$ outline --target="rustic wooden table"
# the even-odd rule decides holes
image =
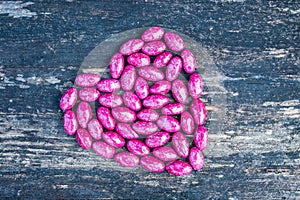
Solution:
[[[298,1],[249,1],[245,0],[177,1],[166,0],[162,1],[74,1],[42,1],[35,0],[23,2],[0,1],[0,177],[0,198],[21,199],[100,198],[151,199],[295,199],[300,198],[300,75],[299,41],[300,5]],[[158,25],[181,32],[200,43],[211,57],[210,62],[215,63],[216,76],[205,77],[207,104],[209,108],[209,118],[207,124],[210,134],[210,145],[204,152],[206,164],[202,170],[183,177],[175,177],[165,173],[149,173],[141,169],[125,170],[110,160],[103,159],[91,152],[82,150],[76,143],[74,138],[65,134],[62,125],[62,113],[59,108],[59,99],[62,93],[71,86],[84,59],[97,45],[112,35],[126,30],[153,25]],[[209,85],[215,81],[217,85]]]

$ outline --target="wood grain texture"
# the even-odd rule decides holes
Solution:
[[[263,1],[225,0],[199,1],[86,1],[41,1],[35,0],[29,3],[8,8],[7,3],[0,2],[0,189],[0,198],[42,199],[77,198],[178,199],[295,199],[300,198],[300,81],[299,43],[300,4],[295,1]],[[206,79],[206,97],[210,116],[207,123],[210,133],[210,145],[204,152],[206,164],[202,170],[180,178],[164,173],[149,173],[139,168],[132,170],[123,169],[111,160],[105,160],[91,152],[80,149],[74,138],[66,135],[62,126],[62,113],[59,109],[59,99],[62,93],[71,86],[80,67],[86,56],[100,43],[114,34],[130,29],[158,25],[178,31],[192,38],[202,45],[210,55],[220,76],[216,77],[220,85],[210,85],[212,79]],[[222,106],[215,102],[226,102]],[[30,14],[20,15],[24,11]]]

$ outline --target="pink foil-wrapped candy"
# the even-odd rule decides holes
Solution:
[[[100,104],[106,107],[111,108],[117,107],[121,105],[122,105],[123,102],[121,97],[119,95],[112,93],[108,93],[106,94],[105,94],[101,96],[100,96],[98,100]]]
[[[194,131],[195,126],[193,117],[192,116],[189,112],[186,111],[181,114],[180,125],[183,131],[187,134],[192,134]]]
[[[155,56],[165,51],[166,49],[166,48],[165,44],[161,41],[151,41],[153,42],[149,42],[144,45],[142,49],[142,52],[150,56]]]
[[[191,165],[194,169],[195,170],[199,170],[203,167],[204,163],[204,157],[201,151],[196,147],[192,147],[190,150],[189,159],[189,161]]]
[[[206,148],[208,145],[208,132],[204,126],[198,126],[194,135],[194,142],[197,147],[201,150],[207,149]]]
[[[127,66],[126,66],[120,79],[120,83],[123,90],[127,91],[132,90],[132,89],[134,86],[136,79],[136,72],[134,66],[130,65],[129,65]]]
[[[157,109],[161,108],[166,105],[170,102],[170,100],[167,96],[161,95],[152,95],[148,96],[148,97],[144,99],[143,104],[146,108]]]
[[[100,80],[101,79],[99,75],[95,74],[87,73],[83,73],[85,74],[81,74],[77,75],[76,80],[75,78],[75,83],[77,86],[86,87],[91,87],[97,85],[97,84]]]
[[[180,57],[176,56],[172,58],[168,64],[166,68],[166,80],[171,81],[172,81],[176,80],[180,73],[182,69],[182,61]]]
[[[184,81],[178,80],[176,80],[172,82],[172,94],[175,100],[179,102],[180,103],[185,104],[187,100],[188,96],[188,91],[186,85],[182,82]]]
[[[132,125],[132,127],[138,134],[143,135],[149,135],[155,133],[158,129],[157,125],[156,124],[152,122],[138,121],[136,122]]]
[[[160,159],[160,160],[168,162],[176,160],[178,157],[177,153],[174,150],[174,149],[168,146],[161,146],[163,147],[158,147],[152,150],[154,151],[152,152],[154,156]]]
[[[149,87],[147,81],[141,77],[138,77],[136,81],[134,90],[137,96],[141,99],[145,99],[149,94]]]
[[[111,131],[105,131],[107,132],[103,132],[102,135],[103,140],[108,144],[114,147],[119,148],[123,147],[125,144],[125,140],[119,135],[115,132]]]
[[[96,140],[100,140],[101,138],[101,136],[103,132],[103,128],[99,121],[97,120],[99,119],[92,119],[88,124],[88,130],[91,136]]]
[[[170,134],[167,132],[157,132],[151,135],[146,138],[145,143],[148,147],[153,148],[161,146],[167,143],[170,139]]]
[[[198,125],[203,125],[206,119],[207,112],[206,111],[205,104],[199,99],[195,99],[191,102],[190,107],[190,111],[194,119],[194,122]]]
[[[128,41],[123,44],[120,48],[120,53],[124,55],[130,55],[130,54],[138,52],[143,46],[144,45],[144,41],[140,39],[132,39]]]
[[[154,81],[152,82],[160,81],[164,79],[164,73],[158,69],[154,67],[150,66],[143,66],[145,67],[141,67],[138,72],[139,76],[140,76],[149,81]]]
[[[144,156],[149,154],[150,153],[150,149],[141,141],[136,139],[132,139],[127,142],[127,149],[134,154],[140,156]]]
[[[99,155],[105,158],[113,158],[116,151],[115,148],[109,145],[104,142],[100,141],[95,141],[97,142],[93,142],[92,147],[93,150]]]
[[[118,79],[121,75],[124,68],[124,63],[125,63],[123,55],[119,53],[117,53],[113,55],[110,61],[110,66],[109,64],[110,69],[110,73],[112,77],[113,78]]]
[[[119,80],[113,79],[104,79],[106,80],[102,80],[98,83],[97,87],[99,91],[103,92],[112,93],[120,89],[121,86]]]
[[[180,125],[178,121],[173,117],[169,116],[160,116],[158,120],[157,119],[157,124],[159,128],[165,131],[170,132],[176,132],[180,130]]]
[[[87,102],[80,102],[77,108],[76,115],[77,113],[77,119],[79,124],[82,128],[86,128],[88,123],[92,118],[92,110],[90,106]]]
[[[121,152],[117,154],[114,157],[114,158],[116,161],[117,162],[121,165],[128,168],[134,168],[138,166],[139,162],[139,157],[130,152]]]
[[[171,49],[173,51],[178,52],[182,51],[184,48],[184,42],[180,36],[174,33],[170,32],[166,32],[164,36],[164,41],[165,39],[166,44],[170,50]]]
[[[124,138],[129,139],[135,139],[139,138],[139,136],[132,128],[130,124],[124,123],[117,123],[116,128],[116,132]]]
[[[161,80],[163,81],[159,81],[153,84],[150,89],[149,92],[153,94],[159,94],[163,95],[169,92],[171,88],[171,82],[170,82],[166,80]]]
[[[116,125],[116,121],[115,120],[112,116],[109,109],[104,107],[99,107],[97,110],[97,117],[98,119],[105,128],[109,130],[113,130],[114,129]]]
[[[183,104],[177,103],[173,103],[175,104],[169,104],[165,106],[161,109],[162,114],[165,115],[176,115],[180,114],[185,111],[185,105]]]
[[[129,108],[134,111],[137,111],[141,109],[142,108],[142,104],[140,100],[137,95],[132,92],[128,91],[124,92],[122,96],[124,104]]]
[[[113,117],[118,121],[121,122],[125,123],[132,122],[136,120],[136,113],[128,108],[126,107],[119,106],[121,107],[112,108],[111,112]]]
[[[81,90],[80,88],[79,95],[80,99],[87,102],[91,102],[95,101],[99,98],[100,94],[100,92],[95,88],[82,88]]]
[[[131,54],[127,59],[127,62],[131,65],[138,67],[146,66],[150,65],[150,57],[148,55],[141,53],[133,53],[135,54]]]
[[[190,74],[195,72],[196,66],[196,60],[194,55],[187,49],[186,49],[182,51],[181,55],[183,62],[183,68],[186,73]]]
[[[78,124],[75,113],[71,110],[69,110],[64,113],[63,121],[64,125],[64,129],[68,135],[74,135],[76,132],[78,128]]]
[[[141,110],[137,115],[137,118],[143,121],[146,121],[151,122],[149,121],[155,122],[159,117],[159,115],[155,110],[151,109],[145,109]]]
[[[165,167],[165,163],[160,160],[152,156],[148,156],[150,155],[146,156],[145,156],[141,158],[140,163],[141,166],[148,171],[153,172],[160,172],[164,171]]]
[[[89,135],[88,131],[82,128],[80,128],[79,130],[78,128],[76,135],[76,139],[79,145],[84,149],[90,149],[90,148],[92,144],[92,138],[90,134]]]
[[[167,171],[171,174],[175,175],[176,176],[183,176],[191,173],[192,172],[192,168],[188,163],[181,160],[177,160],[177,161],[172,162],[167,165],[166,167],[166,171]]]
[[[181,132],[177,132],[173,134],[172,139],[172,145],[174,149],[177,153],[177,154],[183,158],[187,158],[189,154],[189,143],[186,137]]]
[[[78,93],[76,88],[71,88],[67,90],[62,96],[60,102],[60,108],[65,111],[65,110],[69,110],[70,109],[76,104],[78,96]]]
[[[141,37],[143,41],[147,42],[159,40],[163,37],[164,31],[164,29],[160,27],[152,27],[148,29],[142,34],[142,36]]]
[[[156,57],[153,63],[153,66],[157,68],[165,67],[171,59],[173,55],[172,54],[172,53],[167,51],[162,53]]]
[[[188,82],[188,89],[190,94],[194,99],[195,97],[195,99],[200,97],[203,91],[202,80],[201,76],[199,74],[195,73],[191,75]]]

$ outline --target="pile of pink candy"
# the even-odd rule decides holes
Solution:
[[[128,41],[121,45],[119,52],[112,56],[109,66],[111,78],[102,80],[98,74],[79,74],[75,80],[76,87],[68,89],[63,95],[60,101],[60,107],[64,112],[64,128],[68,135],[76,135],[76,140],[83,149],[91,149],[99,155],[105,158],[113,158],[121,165],[128,168],[134,168],[139,165],[150,172],[161,172],[165,170],[174,175],[181,176],[191,173],[193,169],[198,171],[203,167],[204,159],[202,152],[208,145],[208,132],[203,125],[206,119],[206,112],[205,105],[200,99],[203,89],[201,76],[196,71],[196,58],[185,46],[183,40],[179,35],[172,32],[166,32],[160,27],[151,27],[142,34],[141,39],[136,38]],[[97,100],[100,105],[96,110],[96,114],[94,115],[90,104]]]

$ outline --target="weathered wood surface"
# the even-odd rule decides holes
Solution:
[[[40,199],[45,198],[109,198],[148,199],[300,199],[300,82],[299,43],[300,4],[295,1],[252,1],[236,0],[190,1],[149,1],[34,1],[25,3],[17,2],[0,2],[0,194],[0,198]],[[171,176],[166,173],[156,174],[146,172],[140,169],[132,170],[125,170],[110,160],[103,159],[91,152],[80,149],[74,138],[66,135],[62,127],[62,114],[58,105],[61,94],[71,85],[85,57],[100,43],[114,34],[130,29],[154,25],[159,25],[181,32],[199,42],[210,54],[219,76],[215,79],[220,85],[214,89],[209,89],[211,77],[206,77],[207,89],[206,94],[210,108],[210,117],[207,125],[210,131],[210,146],[205,152],[206,164],[203,170],[181,178]]]

